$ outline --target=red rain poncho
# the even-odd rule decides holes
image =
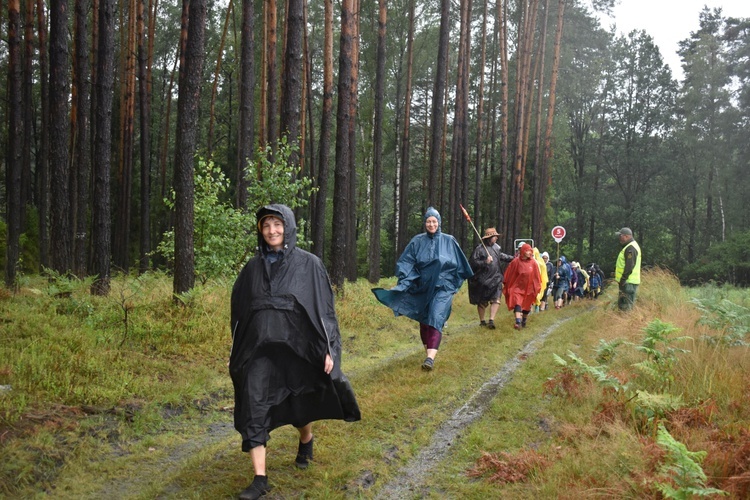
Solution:
[[[522,246],[518,256],[509,264],[505,272],[503,292],[505,296],[508,309],[513,310],[516,305],[519,305],[523,311],[530,311],[541,288],[541,278],[538,265],[534,258],[525,258],[524,256],[527,250],[531,250],[530,245],[526,244]]]

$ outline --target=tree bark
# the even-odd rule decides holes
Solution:
[[[323,95],[321,118],[320,142],[318,160],[318,172],[316,183],[318,190],[315,195],[314,211],[312,229],[313,253],[323,260],[325,251],[325,229],[330,153],[330,139],[332,120],[333,96],[333,9],[332,0],[323,0],[325,9],[324,36],[324,51],[323,64],[324,68]]]
[[[413,79],[413,49],[414,27],[415,1],[411,0],[409,6],[409,24],[407,40],[407,61],[406,84],[404,103],[404,119],[402,127],[401,154],[399,168],[399,204],[398,208],[399,216],[399,221],[396,245],[396,255],[400,256],[409,241],[408,228],[408,223],[410,211],[410,198],[409,194],[410,180],[410,121]]]
[[[337,123],[336,136],[336,154],[334,178],[334,188],[332,234],[332,247],[331,274],[332,284],[339,289],[343,286],[347,273],[348,234],[349,212],[352,206],[349,199],[350,161],[349,133],[353,56],[354,16],[353,9],[355,0],[342,0],[341,7],[341,24],[338,93]]]
[[[428,194],[427,205],[441,205],[438,195],[442,150],[444,114],[444,96],[446,88],[450,23],[450,0],[441,0],[441,16],[436,70],[433,94],[431,127],[430,128],[432,134],[430,148]]]
[[[253,158],[255,110],[254,91],[255,83],[254,24],[254,0],[242,0],[242,20],[240,78],[240,100],[238,140],[237,190],[236,203],[238,208],[244,210],[247,206],[247,189],[249,181],[247,174],[248,163]]]
[[[64,275],[72,271],[72,233],[70,213],[70,205],[69,122],[69,114],[68,101],[70,93],[68,39],[68,0],[52,0],[50,4],[50,123],[50,130],[51,200],[51,266],[54,271]]]
[[[111,239],[110,171],[112,154],[111,147],[111,135],[114,70],[114,18],[115,0],[98,0],[98,46],[97,50],[95,95],[96,101],[96,121],[94,149],[94,156],[97,160],[94,164],[92,227],[92,265],[91,272],[97,276],[91,287],[92,295],[107,295],[110,289]]]
[[[5,282],[7,287],[15,290],[17,286],[17,272],[20,261],[21,208],[21,158],[23,134],[18,134],[22,131],[23,123],[22,118],[21,99],[20,8],[20,0],[8,0],[8,127],[9,131],[8,136],[6,167],[6,192],[8,196],[7,207],[7,232]]]
[[[151,238],[150,233],[151,229],[150,218],[151,206],[150,199],[151,193],[150,122],[151,118],[150,107],[151,94],[148,82],[148,70],[147,66],[148,58],[147,48],[145,44],[145,24],[144,13],[146,0],[138,0],[137,20],[138,46],[138,72],[139,94],[140,132],[140,160],[141,166],[140,207],[140,236],[139,273],[143,275],[149,268],[149,255],[151,251]]]
[[[266,56],[266,68],[267,116],[266,120],[267,130],[267,143],[271,148],[272,154],[276,152],[278,137],[278,89],[276,59],[277,33],[277,4],[276,0],[264,0],[267,8],[266,29],[266,44],[265,48]]]
[[[287,4],[285,52],[281,95],[282,97],[280,123],[280,137],[287,137],[287,142],[292,150],[289,159],[289,165],[299,166],[300,119],[301,115],[303,61],[302,56],[303,38],[303,0],[288,0]]]
[[[200,88],[205,52],[206,0],[190,0],[186,49],[180,65],[184,65],[184,78],[180,79],[177,126],[176,153],[174,172],[175,206],[175,271],[173,289],[176,295],[186,292],[193,288],[195,281],[194,248],[194,156],[197,144],[200,95]]]
[[[77,276],[82,277],[88,275],[87,264],[87,256],[89,245],[88,231],[89,223],[91,160],[90,120],[91,116],[90,65],[90,49],[88,39],[88,23],[87,18],[90,7],[90,0],[75,0],[75,72],[77,94],[76,105],[77,110],[76,121],[75,150],[74,158],[77,165],[77,198],[76,205],[77,209],[75,233],[74,262],[74,271]]]
[[[378,39],[376,63],[375,99],[373,133],[373,162],[372,191],[370,208],[371,220],[371,229],[369,241],[369,259],[368,279],[372,284],[377,283],[380,279],[381,247],[380,249],[381,213],[382,171],[382,140],[383,102],[385,69],[387,10],[387,0],[379,0],[378,21]],[[410,25],[412,25],[414,0],[410,4]]]

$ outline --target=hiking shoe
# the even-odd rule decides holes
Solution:
[[[521,324],[520,322],[516,322],[515,324],[514,322],[514,329],[519,330],[521,329]]]
[[[488,324],[488,328],[494,330],[496,328],[493,320],[489,320]]]
[[[313,459],[313,438],[311,438],[309,442],[305,443],[299,442],[298,451],[295,461],[295,465],[297,468],[304,469],[309,466],[309,461]]]
[[[255,500],[267,494],[272,488],[267,481],[267,476],[258,476],[256,475],[250,485],[240,493],[238,498],[241,500]]]
[[[424,361],[422,365],[422,369],[426,371],[430,371],[433,369],[434,365],[434,360],[431,358],[427,357]]]
[[[480,327],[487,327],[487,322],[485,320],[481,320],[480,323]]]
[[[526,327],[526,323],[527,323],[526,319],[523,319],[521,323],[521,327],[524,328]]]

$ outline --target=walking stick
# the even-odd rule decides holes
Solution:
[[[489,258],[490,254],[480,234],[474,225],[470,216],[464,207],[460,204],[459,205],[463,214],[465,218],[470,224],[479,238]]]

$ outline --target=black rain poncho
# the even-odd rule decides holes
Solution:
[[[284,221],[284,248],[280,254],[272,255],[258,227],[259,253],[246,264],[238,276],[232,290],[231,309],[232,349],[229,368],[235,391],[234,423],[243,440],[243,452],[268,442],[270,431],[286,424],[301,427],[313,421],[324,419],[360,420],[361,416],[354,393],[348,380],[341,370],[341,344],[339,327],[334,308],[334,298],[327,272],[319,258],[296,247],[296,223],[292,211],[284,205],[268,205],[257,212],[257,221],[270,214]],[[330,375],[323,371],[326,353],[331,355],[335,366]]]
[[[474,275],[468,281],[469,301],[471,305],[483,304],[499,298],[501,294],[501,287],[503,280],[503,268],[509,262],[513,260],[514,256],[503,253],[500,246],[496,242],[492,245],[487,245],[481,244],[476,247],[469,260]],[[487,260],[488,252],[493,258],[493,262],[488,264]]]

